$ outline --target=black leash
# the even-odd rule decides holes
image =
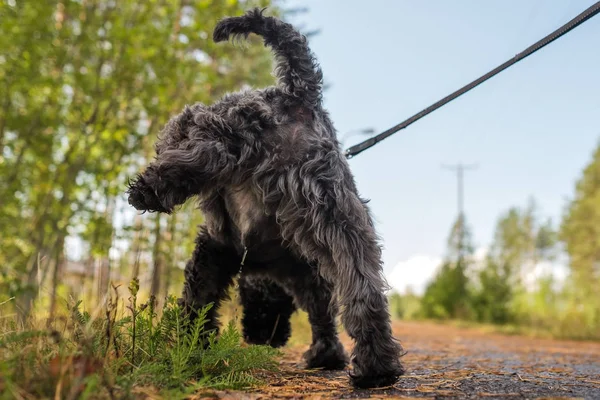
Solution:
[[[395,133],[407,127],[425,116],[438,109],[472,89],[513,65],[539,50],[564,35],[591,18],[600,13],[600,0],[584,11],[567,23],[512,58],[491,71],[465,86],[397,125],[377,135],[347,149],[345,153],[346,158],[350,158],[366,150]]]

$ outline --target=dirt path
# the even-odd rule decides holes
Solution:
[[[424,398],[532,398],[573,398],[600,399],[600,343],[592,343],[541,339],[486,333],[479,330],[427,323],[396,322],[393,329],[408,352],[403,359],[408,373],[393,387],[375,390],[354,390],[350,387],[346,372],[307,371],[300,368],[299,361],[306,346],[297,346],[286,349],[280,372],[266,377],[268,384],[249,393],[222,393],[219,397],[256,399],[281,398],[291,399],[344,398]],[[343,336],[344,343],[349,350],[351,343],[347,337]]]

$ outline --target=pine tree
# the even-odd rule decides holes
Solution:
[[[427,285],[422,302],[422,312],[425,317],[432,318],[469,318],[471,312],[469,303],[470,293],[467,275],[468,269],[472,262],[473,250],[470,230],[467,225],[464,215],[460,215],[452,226],[448,241],[447,256],[433,280]]]

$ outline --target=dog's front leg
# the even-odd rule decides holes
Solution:
[[[209,304],[213,304],[207,315],[208,322],[204,325],[204,332],[218,330],[217,310],[222,300],[227,297],[229,287],[232,283],[234,276],[239,270],[239,260],[235,248],[230,247],[211,237],[205,228],[202,228],[196,239],[196,245],[192,257],[188,262],[185,269],[185,281],[182,296],[179,301],[193,321],[201,309]]]

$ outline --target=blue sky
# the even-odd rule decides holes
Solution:
[[[536,198],[543,214],[558,221],[569,198],[573,195],[575,183],[600,139],[600,16],[597,16],[564,37],[429,116],[349,161],[361,194],[370,199],[379,232],[383,239],[385,269],[390,277],[396,265],[405,269],[407,281],[419,285],[433,273],[432,262],[443,256],[447,234],[456,214],[456,179],[454,174],[441,168],[442,163],[477,163],[479,168],[465,175],[465,207],[477,248],[490,244],[498,215],[510,207],[525,205],[531,195]],[[446,1],[341,1],[296,0],[285,2],[289,6],[308,6],[310,11],[291,20],[309,30],[320,29],[320,34],[311,39],[311,47],[319,60],[330,88],[324,99],[340,136],[355,129],[372,128],[379,132],[398,123],[505,61],[593,4],[594,0],[548,1],[478,1],[474,0]],[[413,259],[430,260],[428,266],[405,262]],[[348,137],[347,145],[357,143],[362,137]]]

